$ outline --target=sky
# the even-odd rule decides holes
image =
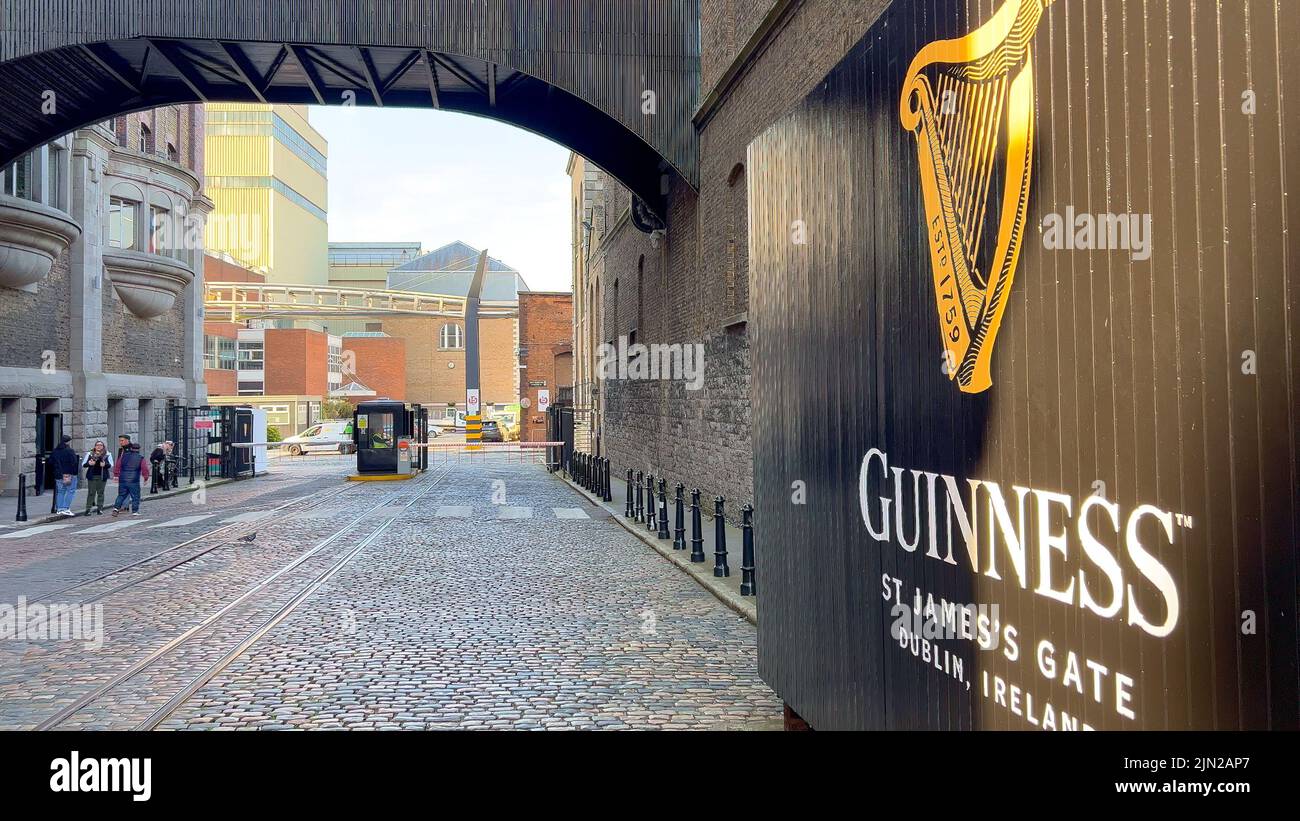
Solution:
[[[568,150],[555,143],[515,127],[479,117],[435,110],[312,106],[308,120],[328,140],[328,228],[330,241],[419,241],[426,252],[458,239],[518,269],[532,290],[571,290]]]

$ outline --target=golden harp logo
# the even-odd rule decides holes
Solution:
[[[980,393],[991,385],[990,358],[1016,269],[1023,234],[1030,182],[1034,124],[1034,85],[1030,44],[1044,11],[1054,0],[1007,0],[988,22],[962,38],[930,42],[915,55],[904,81],[900,103],[901,124],[916,136],[921,183],[937,304],[949,372],[963,392]],[[990,194],[1000,192],[1001,202],[989,203]]]

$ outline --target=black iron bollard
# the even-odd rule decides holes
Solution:
[[[647,530],[652,532],[657,529],[657,520],[654,488],[655,484],[655,478],[651,473],[647,477],[647,485],[646,489],[647,501],[644,522]]]
[[[26,508],[27,482],[25,473],[20,473],[19,488],[16,516],[16,521],[23,522],[28,520]]]
[[[675,522],[673,548],[675,550],[685,550],[685,540],[684,515],[684,484],[680,482],[675,485]]]
[[[642,501],[643,487],[642,483],[643,475],[642,471],[638,471],[636,475],[636,496],[634,518],[635,521],[640,522],[643,517],[643,503]]]
[[[706,559],[703,549],[702,527],[700,501],[701,492],[697,487],[691,490],[691,510],[692,532],[690,562],[695,563],[703,563]]]
[[[715,526],[715,565],[713,571],[714,577],[728,577],[730,573],[727,561],[727,553],[724,508],[725,498],[717,495],[715,502],[714,522]]]
[[[670,535],[668,527],[668,515],[666,497],[666,479],[660,478],[658,483],[659,505],[658,528],[657,537],[660,539],[668,539]]]
[[[612,501],[611,468],[611,463],[609,457],[604,457],[604,491],[603,500],[608,503]]]
[[[755,567],[752,514],[753,510],[752,505],[747,504],[742,507],[742,580],[739,593],[743,596],[752,596],[756,594],[755,579]]]
[[[632,497],[633,489],[633,472],[631,468],[627,469],[626,485],[626,489],[625,518],[632,518],[634,514],[633,501]]]

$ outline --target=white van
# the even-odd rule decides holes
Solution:
[[[315,425],[294,436],[285,438],[281,444],[281,448],[291,455],[299,455],[305,452],[324,451],[332,451],[342,453],[354,453],[352,420],[326,422]]]

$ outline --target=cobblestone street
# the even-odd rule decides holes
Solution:
[[[781,702],[757,677],[754,627],[539,465],[488,460],[439,466],[410,482],[345,484],[345,459],[306,459],[280,461],[268,477],[211,488],[203,505],[183,496],[147,502],[139,519],[81,518],[55,530],[0,531],[0,601],[103,605],[103,647],[88,650],[82,640],[5,641],[0,658],[0,728],[205,729],[263,728],[778,729]]]

